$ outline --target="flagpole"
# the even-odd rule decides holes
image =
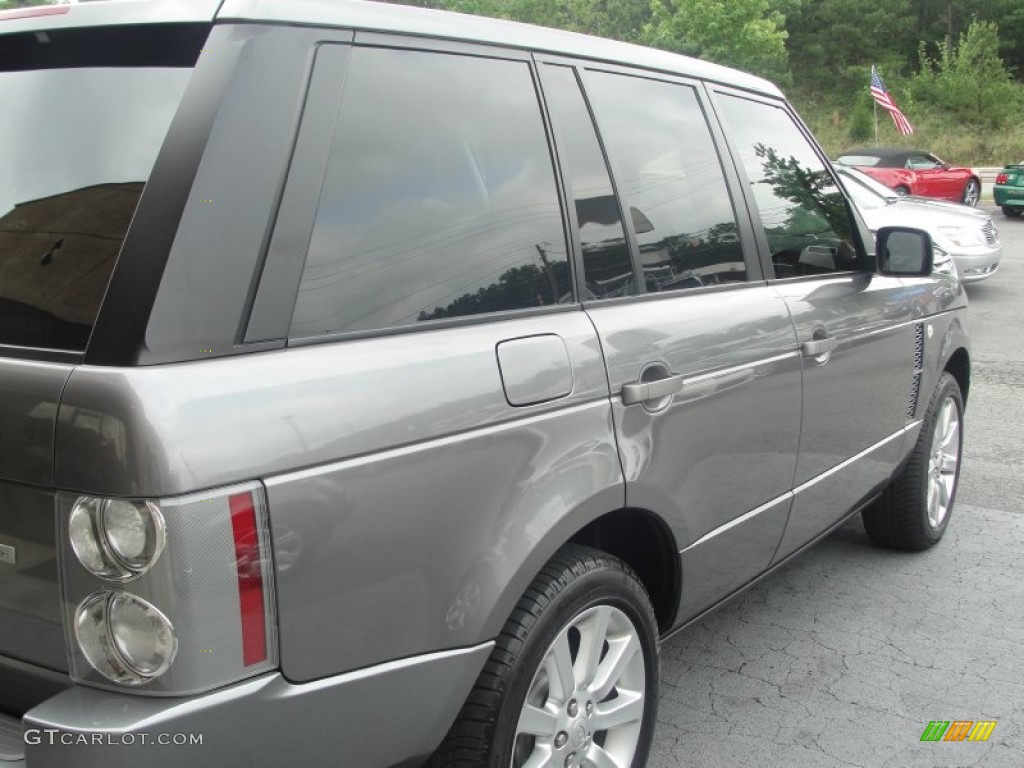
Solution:
[[[877,111],[878,105],[877,100],[873,98],[872,101],[873,107],[874,123],[875,145],[876,149],[878,146],[878,124]],[[875,67],[872,64],[871,76],[872,74],[871,82],[874,86]]]

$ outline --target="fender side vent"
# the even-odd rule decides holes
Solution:
[[[923,322],[914,324],[914,369],[908,402],[907,415],[908,420],[912,420],[916,417],[924,362],[924,333]]]

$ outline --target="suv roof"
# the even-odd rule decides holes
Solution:
[[[778,88],[766,80],[707,62],[645,47],[532,25],[463,14],[360,0],[225,0],[217,16],[218,20],[268,21],[301,24],[339,26],[359,30],[425,35],[437,38],[493,44],[623,63],[712,80],[775,95],[782,95]]]
[[[28,31],[42,31],[50,29],[93,26],[212,21],[223,0],[104,0],[100,2],[82,0],[74,5],[40,6],[0,11],[0,35]]]
[[[59,14],[47,6],[0,13],[0,34],[70,27],[178,22],[227,21],[272,22],[296,25],[331,26],[374,32],[426,35],[436,38],[513,47],[633,65],[710,80],[781,97],[781,91],[769,81],[708,62],[636,45],[520,23],[450,12],[358,0],[94,0],[61,7]]]

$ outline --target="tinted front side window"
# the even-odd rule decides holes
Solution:
[[[572,300],[566,245],[551,158],[534,85],[527,63],[402,50],[356,49],[353,53],[291,328],[292,337],[383,328],[451,317],[551,305]]]
[[[627,207],[636,232],[647,291],[669,290],[745,280],[746,272],[737,227],[722,168],[702,110],[692,87],[608,73],[588,73],[587,84],[602,133],[614,156],[623,202]]]
[[[543,70],[546,99],[552,111],[557,130],[561,137],[560,145],[566,153],[569,181],[575,203],[586,281],[587,298],[607,298],[636,294],[637,287],[625,235],[619,204],[614,193],[606,163],[588,110],[574,72],[565,66],[546,66]]]
[[[730,133],[738,147],[741,159],[753,191],[770,249],[776,277],[780,278],[847,271],[859,268],[857,252],[852,239],[853,225],[843,198],[833,178],[789,115],[781,108],[737,97],[723,96],[721,102]]]
[[[0,344],[77,351],[84,350],[129,224],[209,28],[178,24],[172,27],[145,26],[123,29],[54,30],[44,35],[24,34],[0,36],[0,230]]]

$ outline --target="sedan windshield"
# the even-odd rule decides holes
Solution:
[[[844,169],[838,172],[845,187],[859,209],[868,210],[882,208],[898,199],[896,193],[873,179],[859,172]]]
[[[860,155],[845,155],[837,158],[836,162],[843,165],[850,166],[874,166],[879,164],[880,158],[876,156]]]

